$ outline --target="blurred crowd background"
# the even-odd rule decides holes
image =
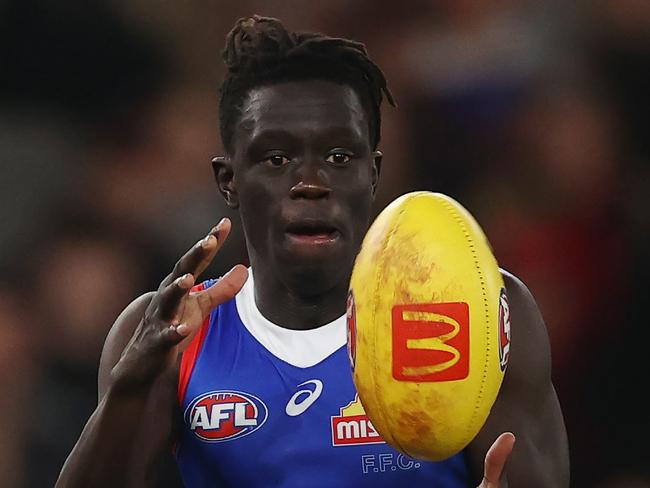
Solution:
[[[209,161],[222,151],[218,133],[217,90],[224,72],[220,56],[225,35],[239,17],[256,13],[278,17],[294,30],[314,30],[361,40],[385,72],[399,108],[384,107],[383,146],[385,160],[376,211],[404,192],[420,189],[440,191],[457,198],[480,220],[502,266],[520,276],[535,294],[547,324],[553,348],[554,379],[568,427],[574,487],[650,487],[650,424],[647,405],[641,398],[648,383],[648,294],[650,278],[650,145],[647,94],[650,69],[650,3],[646,0],[413,0],[402,2],[335,0],[316,2],[278,0],[94,1],[0,0],[0,403],[0,487],[50,487],[97,401],[96,374],[103,341],[118,312],[139,293],[155,288],[179,256],[225,214],[234,218],[234,234],[208,274],[217,275],[246,257],[240,225],[215,191]]]

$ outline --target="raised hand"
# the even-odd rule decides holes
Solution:
[[[502,434],[497,438],[488,451],[485,457],[484,476],[482,481],[478,488],[500,488],[500,481],[506,462],[512,451],[515,441],[515,437],[510,431]]]
[[[170,370],[175,363],[179,352],[192,338],[200,328],[207,315],[217,306],[233,298],[243,285],[247,278],[247,269],[241,265],[235,266],[216,283],[204,291],[190,292],[198,277],[211,262],[230,232],[231,224],[227,218],[223,220],[180,258],[169,275],[164,279],[153,297],[133,335],[123,351],[120,359],[111,371],[112,387],[119,390],[137,388],[141,385],[150,383],[165,372]]]

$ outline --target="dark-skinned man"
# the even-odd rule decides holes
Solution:
[[[440,463],[423,462],[403,456],[381,440],[366,418],[354,388],[346,352],[345,310],[348,285],[354,259],[370,222],[372,205],[380,173],[380,105],[385,95],[392,102],[382,73],[359,43],[316,34],[288,32],[277,19],[256,17],[239,20],[225,41],[224,58],[228,71],[221,90],[220,111],[221,135],[227,155],[212,161],[218,187],[228,205],[239,210],[252,268],[238,265],[218,280],[197,281],[231,231],[231,222],[223,220],[179,260],[158,290],[136,299],[117,319],[106,340],[99,371],[99,403],[64,466],[57,487],[155,486],[174,458],[185,486],[329,486],[526,487],[568,487],[568,448],[562,416],[550,377],[550,353],[546,329],[532,296],[520,281],[504,271],[510,304],[514,341],[509,366],[498,399],[483,429],[464,451]]]

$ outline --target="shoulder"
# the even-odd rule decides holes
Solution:
[[[535,302],[531,292],[521,279],[504,269],[499,269],[504,280],[509,299],[512,300],[522,301],[528,306],[533,306],[536,308]]]
[[[107,389],[110,372],[120,358],[123,351],[141,320],[155,293],[152,291],[144,294],[135,299],[126,307],[116,319],[107,336],[104,344],[100,360],[98,382],[99,397],[101,398]]]
[[[537,311],[537,306],[531,292],[521,279],[508,271],[500,268],[500,271],[506,286],[506,290],[508,294],[509,301],[512,303],[516,301],[517,303],[529,308],[533,308]]]
[[[511,327],[511,356],[504,382],[503,388],[508,388],[509,383],[517,383],[521,380],[528,382],[550,381],[551,375],[551,353],[548,332],[540,310],[531,292],[523,282],[513,274],[505,270],[501,270],[506,287],[509,306]]]

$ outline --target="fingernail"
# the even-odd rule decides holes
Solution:
[[[188,274],[185,274],[176,279],[176,284],[180,286],[184,281],[187,278]]]
[[[184,336],[185,336],[188,334],[189,330],[189,328],[187,324],[185,323],[181,323],[176,327],[176,331],[179,335]]]
[[[201,244],[202,247],[205,248],[209,247],[209,246],[214,238],[214,236],[210,234],[211,235],[209,235],[202,239]]]
[[[211,228],[210,234],[213,234],[218,232],[224,223],[226,219],[224,216],[212,229]]]

